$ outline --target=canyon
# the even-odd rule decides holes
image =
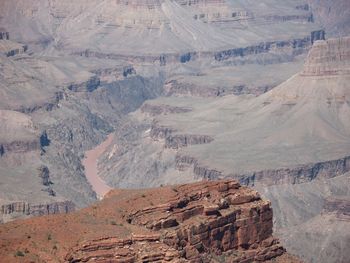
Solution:
[[[98,159],[100,156],[106,149],[112,141],[113,137],[113,134],[110,134],[106,140],[92,150],[86,152],[86,156],[82,163],[84,167],[86,177],[95,192],[99,198],[103,198],[104,195],[112,189],[98,176],[98,166],[97,168]]]
[[[0,227],[0,253],[2,260],[9,262],[20,260],[20,250],[23,254],[23,258],[29,261],[78,262],[200,262],[302,262],[288,254],[276,238],[272,237],[272,213],[270,202],[262,199],[256,191],[240,186],[236,181],[226,180],[225,181],[205,182],[152,189],[138,190],[113,190],[99,203],[92,207],[65,215],[47,216],[30,219],[24,224],[15,221]]]
[[[0,2],[0,224],[0,256],[10,262],[110,262],[148,262],[152,261],[187,262],[300,262],[292,253],[305,262],[348,262],[349,222],[350,121],[349,79],[350,73],[349,2],[342,0],[330,1],[276,0],[142,1],[107,0],[103,1],[5,0]]]

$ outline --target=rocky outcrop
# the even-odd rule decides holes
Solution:
[[[42,183],[44,186],[48,186],[53,183],[51,182],[49,174],[49,170],[47,166],[46,166],[43,165],[38,168],[39,176],[42,180]]]
[[[270,170],[260,171],[248,174],[235,176],[242,183],[246,185],[253,185],[257,182],[267,185],[284,184],[297,184],[311,181],[317,178],[331,178],[345,173],[350,171],[350,156],[348,156],[343,158],[339,159],[321,162],[302,165],[292,168],[285,168]]]
[[[5,53],[7,57],[16,56],[14,55],[22,54],[26,52],[28,48],[26,45],[24,45],[20,48],[12,49],[8,51]]]
[[[158,126],[156,122],[154,122],[151,128],[150,135],[150,137],[154,140],[158,141],[159,140],[164,140],[165,147],[168,148],[177,149],[183,147],[185,147],[189,145],[204,144],[212,142],[215,139],[212,137],[207,135],[189,134],[173,134],[176,130],[173,129],[169,127],[163,126]]]
[[[123,75],[124,77],[128,77],[130,75],[135,75],[136,73],[136,69],[135,71],[134,67],[130,66],[127,66],[123,67]]]
[[[238,48],[217,52],[214,55],[215,60],[220,61],[225,60],[229,58],[236,57],[242,57],[254,54],[265,53],[269,52],[271,50],[282,49],[287,47],[294,49],[304,49],[310,47],[315,40],[320,40],[317,38],[324,39],[324,30],[314,31],[308,36],[304,38],[300,39],[296,39],[284,41],[269,42],[261,43],[258,45],[242,48]]]
[[[266,185],[289,184],[297,184],[311,181],[317,178],[331,178],[345,173],[350,171],[350,156],[339,159],[321,162],[302,165],[292,168],[285,168],[266,170],[243,174],[226,174],[219,170],[207,166],[201,165],[197,159],[193,157],[180,154],[176,156],[175,163],[175,168],[181,171],[192,168],[194,173],[198,178],[214,180],[220,178],[234,178],[240,181],[241,184],[254,186],[252,185],[259,183]]]
[[[156,122],[154,122],[151,127],[150,136],[152,139],[156,141],[164,139],[168,137],[174,132],[176,131],[176,130],[170,127],[158,125]]]
[[[91,92],[95,90],[99,87],[100,83],[100,81],[99,77],[95,76],[94,76],[90,78],[86,81],[81,83],[76,83],[70,84],[68,85],[68,89],[75,92]]]
[[[215,139],[212,137],[207,135],[187,134],[178,134],[174,135],[170,135],[165,138],[165,147],[170,148],[176,149],[190,145],[202,144],[206,144],[211,142]]]
[[[0,28],[0,40],[9,40],[9,32],[7,32],[4,28]]]
[[[120,262],[158,262],[162,261],[177,262],[262,262],[277,258],[285,254],[285,250],[280,244],[278,240],[272,236],[272,210],[268,201],[262,200],[256,191],[240,186],[236,181],[228,180],[227,181],[205,182],[176,186],[170,189],[175,195],[163,203],[132,211],[125,218],[126,222],[132,225],[135,232],[139,229],[141,234],[132,233],[128,238],[120,238],[112,236],[83,242],[72,248],[65,258],[69,262],[88,262],[97,261]]]
[[[55,214],[62,213],[67,213],[71,212],[75,210],[75,204],[70,201],[66,201],[49,203],[37,204],[29,203],[22,201],[17,202],[13,202],[1,204],[0,216],[0,220],[6,221],[11,219],[12,216],[39,216]]]
[[[165,105],[153,105],[146,103],[140,108],[140,109],[142,113],[146,113],[150,115],[151,116],[164,115],[171,114],[184,113],[189,112],[193,109],[188,108],[175,106]]]
[[[302,21],[310,22],[314,22],[313,14],[311,12],[306,14],[292,15],[266,15],[262,17],[265,20],[269,22],[278,22],[295,21],[299,21],[304,22]]]
[[[335,213],[338,217],[347,216],[349,217],[348,219],[350,220],[350,202],[349,197],[345,196],[335,196],[337,197],[328,198],[325,200],[323,208],[323,211],[327,213]]]
[[[168,64],[179,63],[184,63],[196,60],[199,58],[213,59],[217,61],[222,61],[231,58],[267,53],[271,51],[285,50],[286,48],[290,49],[297,54],[302,50],[306,51],[312,44],[315,40],[324,39],[325,35],[323,29],[318,31],[313,31],[310,35],[303,38],[278,41],[265,42],[250,46],[219,51],[211,52],[213,51],[196,51],[185,53],[172,53],[157,55],[129,55],[110,53],[105,53],[97,51],[88,50],[73,52],[72,55],[75,55],[87,57],[92,57],[117,60],[125,60],[133,64],[144,63],[151,63],[163,66]]]
[[[13,153],[27,153],[25,152],[40,150],[41,148],[40,144],[39,139],[35,140],[25,141],[13,141],[6,143],[1,143],[0,141],[0,157],[6,154]]]
[[[7,34],[5,33],[1,33],[3,38],[4,39],[0,39],[0,53],[1,53],[8,57],[11,57],[16,55],[25,53],[27,51],[28,47],[29,46],[25,45],[15,42],[8,40],[7,39]]]
[[[257,96],[262,94],[268,91],[275,86],[264,85],[256,87],[249,86],[245,85],[235,85],[231,87],[216,87],[210,86],[206,87],[201,85],[201,86],[186,82],[182,82],[178,80],[169,80],[164,87],[166,96],[179,95],[183,96],[183,95],[203,97],[220,97],[228,95],[235,95],[252,94]]]
[[[175,168],[178,170],[183,171],[192,167],[193,171],[194,174],[200,178],[211,180],[214,180],[218,178],[222,178],[224,175],[222,172],[216,169],[213,169],[206,166],[200,165],[198,160],[195,158],[190,156],[178,154],[175,158]]]
[[[350,74],[350,37],[345,37],[347,38],[330,39],[326,41],[317,41],[314,45],[309,54],[302,73],[300,73],[304,76],[320,76],[337,75]]]
[[[13,110],[18,111],[23,113],[28,114],[29,114],[39,110],[52,111],[52,110],[57,108],[58,107],[58,103],[65,98],[65,96],[64,92],[61,91],[55,92],[53,96],[47,101],[39,104],[34,104],[30,106],[22,106]]]

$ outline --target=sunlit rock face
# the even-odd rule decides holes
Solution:
[[[38,260],[76,262],[158,262],[162,261],[171,262],[281,262],[300,263],[298,259],[288,254],[277,238],[272,235],[272,210],[269,201],[263,200],[256,191],[239,185],[235,180],[221,180],[213,182],[203,182],[139,190],[113,190],[100,202],[95,204],[91,207],[65,215],[35,218],[20,222],[12,222],[13,226],[21,231],[11,234],[11,227],[7,224],[0,226],[0,244],[3,249],[0,252],[2,259],[17,262],[16,251],[22,251],[23,247],[27,247],[26,257],[34,257]],[[56,243],[55,254],[50,252],[52,239]],[[49,236],[44,234],[49,227],[50,231]],[[45,243],[41,240],[45,237]]]

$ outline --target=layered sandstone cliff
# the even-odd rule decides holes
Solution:
[[[34,218],[21,222],[14,222],[0,226],[0,255],[2,259],[13,262],[20,261],[21,257],[13,251],[25,251],[23,255],[24,259],[34,259],[55,262],[143,262],[269,262],[300,262],[288,255],[278,240],[272,236],[272,210],[269,201],[263,200],[256,191],[239,185],[236,181],[227,180],[225,181],[206,181],[185,185],[145,190],[115,190],[110,192],[103,201],[89,208],[67,215]],[[49,228],[44,228],[45,224],[49,224]],[[284,261],[287,257],[289,261]]]
[[[341,75],[350,74],[350,37],[346,37],[342,38],[332,39],[325,41],[317,41],[314,45],[309,54],[305,65],[302,74],[306,76],[320,76],[337,75]]]
[[[137,228],[142,234],[133,233],[128,237],[124,239],[112,236],[84,242],[73,248],[66,258],[69,262],[91,262],[95,261],[124,262],[156,262],[160,261],[179,262],[263,262],[285,254],[285,249],[279,244],[278,240],[272,237],[272,212],[269,202],[261,199],[256,191],[243,187],[234,181],[221,181],[217,182],[204,182],[187,185],[176,186],[167,190],[173,192],[170,198],[166,198],[163,202],[139,209],[131,209],[125,216],[125,220],[133,229]],[[149,195],[145,195],[146,200]]]

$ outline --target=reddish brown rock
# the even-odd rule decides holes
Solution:
[[[240,186],[235,180],[222,180],[220,181],[206,181],[190,184],[139,190],[114,190],[108,193],[102,201],[88,208],[71,213],[39,217],[0,225],[0,258],[5,262],[107,262],[123,263],[144,262],[169,262],[173,263],[190,262],[211,262],[215,263],[224,262],[276,262],[299,262],[287,254],[277,239],[272,236],[272,210],[269,201],[262,200],[257,192],[249,188]]]
[[[263,262],[285,254],[285,250],[272,235],[272,211],[269,201],[262,200],[257,192],[246,187],[242,187],[235,181],[228,180],[215,182],[203,182],[169,188],[174,195],[162,203],[130,211],[125,220],[132,226],[142,230],[143,234],[131,234],[130,238],[121,240],[115,237],[89,241],[73,248],[66,258],[69,262],[89,262],[93,260],[104,262],[204,262],[215,262],[215,257],[221,257],[227,262]]]

